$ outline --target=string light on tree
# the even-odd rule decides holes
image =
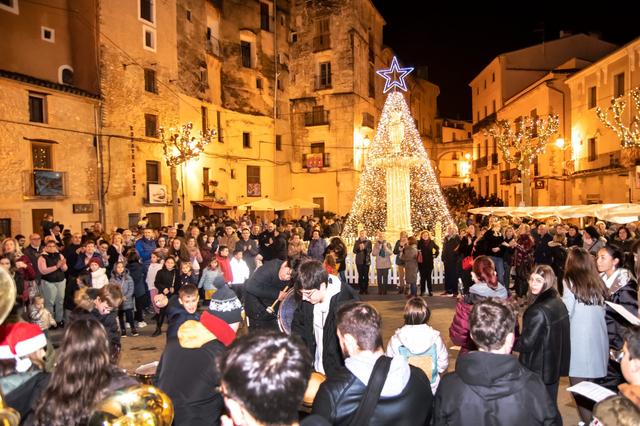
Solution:
[[[209,144],[216,134],[216,130],[210,129],[200,133],[199,137],[190,135],[194,124],[190,122],[182,125],[180,131],[170,128],[167,135],[161,126],[159,130],[163,146],[165,159],[168,166],[174,167],[196,158],[201,154],[207,144]]]
[[[453,222],[449,213],[445,200],[416,126],[403,95],[395,90],[388,95],[383,108],[374,139],[369,150],[350,215],[345,225],[344,236],[356,236],[360,228],[365,229],[371,236],[377,231],[385,231],[388,238],[396,238],[401,230],[416,232],[427,229],[434,230],[439,222],[443,228]],[[386,80],[385,91],[395,87],[406,91],[405,78],[412,68],[400,68],[395,57],[389,70],[378,71]],[[395,74],[399,80],[395,80]]]
[[[612,99],[610,106],[605,113],[600,107],[596,107],[596,114],[603,124],[608,128],[614,131],[620,141],[623,148],[640,148],[640,87],[637,87],[629,92],[634,106],[635,112],[628,126],[623,123],[623,113],[626,107],[626,102],[623,96]]]
[[[557,132],[559,125],[559,115],[552,114],[545,118],[535,118],[528,116],[520,118],[514,125],[508,120],[499,120],[486,132],[494,138],[497,145],[500,149],[506,162],[514,164],[521,173],[523,188],[523,200],[526,205],[531,205],[530,178],[530,166],[541,153],[543,153],[552,135]]]

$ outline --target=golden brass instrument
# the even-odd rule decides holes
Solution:
[[[89,420],[89,426],[169,426],[173,423],[174,411],[173,404],[168,396],[156,387],[145,385],[137,385],[117,391],[100,402]]]
[[[17,293],[16,289],[16,285],[11,277],[4,269],[0,268],[0,323],[4,322],[7,317],[15,305]]]
[[[0,323],[5,320],[13,308],[16,300],[16,286],[12,278],[4,269],[0,268]],[[0,391],[0,426],[18,426],[20,422],[20,414],[13,408],[6,406],[4,397]]]

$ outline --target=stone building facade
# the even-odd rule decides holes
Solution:
[[[477,193],[482,196],[497,195],[509,206],[519,205],[522,200],[523,185],[519,182],[519,171],[511,164],[506,163],[495,141],[485,131],[498,120],[514,120],[524,116],[535,116],[544,117],[550,114],[559,114],[561,126],[560,133],[550,141],[555,142],[557,138],[567,137],[569,123],[573,123],[569,92],[564,82],[568,76],[605,56],[616,49],[615,45],[586,34],[562,34],[560,39],[502,54],[493,59],[469,84],[472,91],[472,113],[473,161],[472,182]],[[570,204],[579,201],[572,197],[568,174],[564,171],[567,152],[551,144],[531,167],[531,192],[533,205]]]
[[[197,216],[227,209],[265,197],[279,200],[296,197],[319,203],[321,208],[343,214],[348,212],[384,100],[381,81],[374,71],[390,63],[392,52],[382,47],[383,18],[369,0],[173,0],[161,3],[151,0],[54,0],[45,4],[12,0],[16,8],[0,7],[0,35],[12,43],[1,54],[0,74],[29,76],[29,82],[11,77],[0,77],[15,100],[3,96],[1,120],[29,110],[12,111],[34,84],[46,86],[57,106],[72,109],[75,114],[59,116],[68,137],[29,133],[19,126],[32,126],[22,117],[17,128],[1,123],[2,143],[18,143],[15,138],[24,137],[57,141],[55,158],[73,159],[73,164],[88,164],[87,168],[69,168],[68,181],[83,183],[82,189],[70,185],[68,197],[37,201],[54,207],[54,216],[78,230],[83,222],[102,220],[108,229],[133,224],[146,215],[154,225],[188,221]],[[216,130],[216,135],[197,160],[191,160],[175,168],[175,181],[164,160],[159,128],[175,128],[192,121],[195,134],[206,128]],[[425,143],[434,139],[437,86],[417,76],[412,79],[408,100]],[[15,207],[0,217],[13,218],[10,232],[30,232],[33,219],[25,212],[18,218],[15,210],[29,201],[23,196],[11,196],[5,205]],[[9,169],[28,170],[30,166],[10,156],[5,161]],[[72,199],[75,204],[92,204],[91,213],[70,213]],[[178,215],[174,214],[173,199],[179,200]],[[24,55],[26,51],[44,52],[40,55]],[[51,102],[51,114],[58,113]]]
[[[13,235],[20,233],[39,232],[43,214],[51,214],[66,227],[78,230],[83,226],[98,219],[99,208],[97,146],[98,113],[99,101],[95,62],[85,60],[95,54],[93,33],[80,21],[64,14],[54,13],[42,14],[42,6],[31,3],[15,1],[11,7],[4,5],[0,10],[0,32],[5,43],[0,53],[0,181],[0,234]],[[90,5],[74,1],[51,0],[48,7],[60,8],[73,7],[83,12],[90,12]],[[23,54],[35,51],[39,54]]]

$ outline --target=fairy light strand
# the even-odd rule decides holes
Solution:
[[[611,105],[606,112],[599,107],[596,108],[596,114],[604,126],[612,130],[620,141],[623,148],[636,148],[640,147],[640,87],[637,87],[630,91],[630,96],[636,111],[627,127],[623,122],[623,113],[626,107],[626,99],[622,96],[612,99]]]
[[[523,117],[515,123],[515,127],[509,120],[499,120],[484,133],[493,137],[498,147],[501,151],[506,162],[514,164],[521,173],[529,174],[529,167],[538,156],[543,153],[548,143],[551,136],[557,132],[559,125],[559,119],[558,115],[551,114],[546,118],[534,118],[529,116]]]

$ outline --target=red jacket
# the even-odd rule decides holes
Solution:
[[[455,314],[449,329],[449,335],[452,342],[456,345],[460,346],[460,354],[476,350],[478,348],[471,338],[470,333],[470,329],[469,318],[474,305],[484,299],[484,297],[474,294],[469,294],[458,300],[456,307]],[[517,319],[514,332],[516,339],[519,337],[519,325]]]
[[[227,255],[227,257],[223,257],[219,256],[216,252],[216,258],[221,271],[222,271],[224,279],[226,283],[230,283],[233,282],[232,269],[231,271],[230,259]]]
[[[477,349],[477,347],[470,337],[469,317],[473,307],[473,303],[471,300],[472,295],[467,295],[458,300],[456,307],[455,314],[449,329],[449,335],[453,344],[460,346],[460,354],[465,353]]]

